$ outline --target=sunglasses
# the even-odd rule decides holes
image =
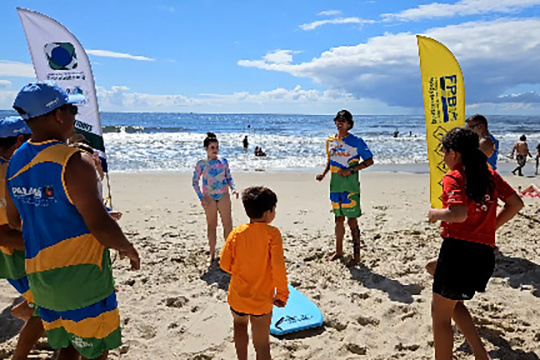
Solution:
[[[68,111],[73,115],[77,115],[78,113],[78,107],[72,104],[65,104],[61,106],[60,109],[64,111]]]
[[[346,122],[346,119],[345,119],[341,117],[339,118],[334,119],[334,122]]]

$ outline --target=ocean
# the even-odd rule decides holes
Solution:
[[[167,171],[192,171],[197,160],[206,156],[202,143],[208,131],[216,132],[220,145],[220,156],[227,158],[232,169],[238,171],[278,171],[323,169],[326,162],[325,139],[336,132],[332,115],[241,114],[132,113],[114,113],[102,112],[101,118],[109,167],[112,172]],[[379,116],[357,115],[352,133],[362,137],[373,152],[376,163],[385,169],[407,166],[411,169],[427,169],[424,116]],[[488,116],[490,130],[500,142],[499,163],[515,163],[508,156],[514,144],[522,134],[526,135],[532,154],[536,155],[536,147],[540,140],[540,116]],[[261,146],[268,156],[264,158],[253,156],[255,146]],[[244,135],[248,135],[249,151],[245,154],[242,144]],[[15,114],[11,111],[0,111],[0,117]],[[397,137],[392,136],[396,130],[400,132]]]

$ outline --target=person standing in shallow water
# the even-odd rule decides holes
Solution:
[[[225,240],[232,230],[232,215],[231,202],[229,192],[229,187],[238,199],[238,194],[231,174],[227,160],[218,156],[219,150],[219,143],[215,134],[209,131],[203,142],[204,147],[207,153],[207,158],[197,162],[193,175],[192,185],[205,211],[207,223],[207,235],[209,244],[210,256],[210,265],[212,265],[215,259],[217,237],[216,228],[217,230],[218,213],[221,218]],[[199,184],[202,176],[202,191]]]
[[[246,151],[247,153],[249,144],[248,137],[246,134],[243,140],[243,147],[245,153]]]
[[[352,114],[346,110],[342,110],[337,113],[334,122],[338,133],[328,138],[326,142],[326,147],[328,160],[324,171],[316,176],[316,181],[322,181],[327,173],[331,171],[330,188],[330,197],[335,217],[336,250],[328,256],[329,260],[335,260],[343,257],[343,240],[345,233],[345,217],[351,231],[353,242],[353,258],[349,265],[357,265],[360,261],[360,231],[357,218],[361,217],[359,171],[373,165],[373,155],[363,139],[348,133],[354,126]]]

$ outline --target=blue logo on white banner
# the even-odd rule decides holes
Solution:
[[[54,43],[49,43],[44,46],[44,50],[48,60],[49,67],[53,70],[72,70],[76,69],[78,65],[77,56],[75,51],[75,47],[69,42],[52,42]]]

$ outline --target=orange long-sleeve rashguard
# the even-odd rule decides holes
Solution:
[[[280,230],[266,223],[253,223],[238,226],[230,234],[221,253],[220,265],[223,270],[232,274],[228,295],[228,303],[234,311],[255,315],[262,315],[272,311],[274,293],[277,299],[286,302],[289,294],[287,283],[287,277],[283,254],[283,245]]]

